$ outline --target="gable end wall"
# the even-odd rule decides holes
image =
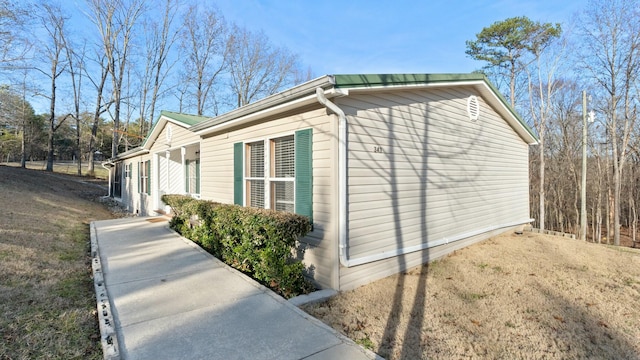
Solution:
[[[427,243],[433,244],[458,236],[529,219],[528,146],[504,120],[470,87],[463,87],[353,95],[337,101],[348,117],[348,158],[349,258],[357,258]],[[423,251],[363,265],[340,269],[340,290],[350,289],[421,263],[436,256],[441,256],[466,242],[462,241]],[[481,109],[480,118],[475,122],[470,120],[466,111],[467,98],[471,95],[478,96]],[[466,243],[487,238],[480,235],[467,239]]]

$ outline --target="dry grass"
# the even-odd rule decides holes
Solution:
[[[61,162],[54,162],[53,169],[55,173],[73,175],[77,175],[77,164],[71,161]],[[108,171],[101,166],[97,161],[94,166],[94,178],[104,180],[108,179]],[[46,167],[46,161],[30,161],[26,162],[26,169],[39,170],[45,171]],[[82,175],[87,177],[88,166],[87,162],[82,162]],[[4,165],[14,167],[20,167],[20,162],[9,162],[1,164]]]
[[[95,300],[90,270],[89,245],[89,222],[94,219],[104,219],[113,217],[106,207],[94,200],[106,192],[94,185],[82,183],[73,177],[4,166],[0,166],[0,195],[2,206],[0,217],[0,304],[0,359],[98,359],[102,357],[95,311]]]
[[[510,234],[500,236],[458,251],[446,258],[341,294],[324,303],[306,306],[305,310],[358,342],[389,359],[640,359],[640,250],[625,248],[615,248],[551,236],[526,233],[520,236]]]

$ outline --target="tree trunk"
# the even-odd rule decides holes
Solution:
[[[78,111],[76,111],[76,147],[77,169],[77,174],[78,176],[82,176],[82,157],[80,140],[81,138],[81,133],[79,115]]]
[[[543,231],[545,228],[545,165],[544,152],[543,139],[542,137],[544,133],[543,131],[540,131],[541,135],[539,147],[539,184],[539,228]]]
[[[47,154],[47,158],[46,171],[51,172],[53,171],[54,143],[55,121],[55,102],[56,98],[55,94],[56,88],[56,68],[55,65],[52,69],[51,92],[50,111],[49,126]]]

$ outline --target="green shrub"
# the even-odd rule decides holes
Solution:
[[[179,195],[164,195],[162,200],[172,207],[175,216],[170,223],[171,227],[229,265],[246,273],[287,298],[312,291],[313,287],[304,275],[305,268],[301,261],[294,258],[298,238],[305,235],[312,229],[308,218],[295,214],[270,210],[251,208],[194,199]]]

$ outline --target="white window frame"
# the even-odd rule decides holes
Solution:
[[[199,166],[200,161],[199,157],[192,159],[186,159],[190,162],[187,168],[187,172],[188,176],[186,177],[188,192],[186,193],[195,198],[200,198],[200,193],[196,192],[197,188],[197,184],[199,181],[198,176],[200,171],[196,168]],[[193,163],[194,169],[194,174],[195,175],[191,176],[191,169],[189,168]],[[192,189],[191,183],[192,179],[194,185]]]
[[[244,196],[243,201],[244,206],[250,206],[250,192],[247,188],[249,180],[255,181],[264,180],[264,209],[272,209],[272,202],[276,199],[272,199],[271,192],[271,187],[274,182],[291,182],[295,184],[295,177],[288,178],[274,177],[272,170],[272,161],[276,161],[272,156],[274,152],[274,140],[286,137],[292,136],[294,143],[294,163],[295,161],[295,132],[287,132],[263,138],[252,139],[244,142],[243,155],[243,192]],[[262,142],[264,146],[264,157],[263,161],[264,171],[264,177],[247,177],[247,168],[250,155],[248,151],[250,145],[258,142]],[[294,199],[292,205],[295,210],[295,190],[293,194]]]
[[[150,188],[149,190],[150,181],[150,177],[149,179],[150,174],[147,173],[147,163],[151,161],[150,160],[146,160],[144,161],[140,161],[139,163],[140,177],[139,179],[140,183],[140,193],[143,194],[150,194]]]

